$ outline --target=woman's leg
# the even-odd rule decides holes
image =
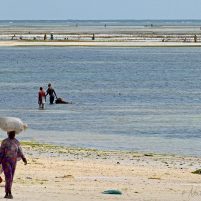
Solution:
[[[5,190],[6,194],[11,194],[11,190],[14,176],[16,165],[16,160],[15,162],[13,161],[5,161],[1,163],[3,164],[2,165],[5,177]]]

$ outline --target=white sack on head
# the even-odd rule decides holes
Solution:
[[[17,134],[23,131],[28,127],[27,124],[23,123],[21,119],[13,117],[0,117],[0,128],[5,131],[8,132],[13,131],[17,132],[15,133]]]

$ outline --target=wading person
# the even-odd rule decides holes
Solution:
[[[38,93],[38,99],[39,109],[44,109],[45,101],[46,101],[46,97],[45,92],[41,86]]]
[[[46,97],[49,93],[50,100],[49,98],[50,104],[53,104],[54,102],[54,97],[58,98],[57,97],[55,90],[52,88],[51,84],[48,84],[48,88],[46,92]]]
[[[27,161],[23,153],[19,142],[15,137],[16,132],[14,131],[9,131],[8,133],[7,131],[8,137],[9,138],[4,139],[1,144],[0,151],[0,162],[2,165],[3,170],[5,177],[5,194],[4,198],[11,199],[13,199],[12,190],[11,192],[13,180],[17,162],[18,159],[22,159],[25,165],[27,164]]]

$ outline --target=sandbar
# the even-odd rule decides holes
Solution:
[[[64,47],[68,46],[85,47],[201,47],[201,43],[200,42],[198,43],[191,42],[187,43],[179,42],[95,42],[97,41],[91,42],[93,41],[88,42],[82,41],[84,42],[76,41],[72,41],[74,42],[69,41],[65,42],[61,41],[33,41],[0,41],[0,47],[22,47],[41,46],[51,46]]]

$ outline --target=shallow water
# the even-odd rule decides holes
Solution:
[[[57,39],[65,38],[61,34],[67,34],[67,38],[70,40],[80,40],[80,34],[85,36],[81,36],[81,40],[86,40],[86,34],[92,35],[93,33],[98,34],[101,34],[107,37],[105,38],[101,38],[107,40],[108,34],[111,36],[111,34],[117,34],[117,39],[122,35],[120,34],[126,34],[130,39],[130,35],[136,34],[141,36],[145,34],[151,34],[156,35],[164,34],[168,36],[170,34],[176,34],[180,38],[181,34],[185,34],[188,38],[192,33],[192,39],[194,34],[200,34],[200,28],[201,20],[12,20],[0,20],[0,31],[1,35],[0,40],[11,40],[11,38],[15,33],[17,38],[21,38],[20,37],[28,39],[35,37],[43,40],[44,34],[47,33],[47,37],[50,38],[50,33],[54,33],[54,38]]]
[[[112,149],[180,153],[188,155],[200,155],[201,151],[200,135],[201,127],[201,95],[200,91],[201,85],[201,56],[201,48],[81,48],[65,47],[61,48],[51,47],[29,47],[23,48],[19,47],[0,48],[0,86],[1,90],[0,105],[0,116],[16,116],[21,118],[29,124],[30,130],[23,134],[20,138],[66,145]],[[50,105],[47,102],[45,111],[38,110],[37,99],[37,93],[40,86],[46,88],[49,81],[53,85],[59,97],[72,101],[73,105]],[[5,136],[1,131],[1,137]]]

